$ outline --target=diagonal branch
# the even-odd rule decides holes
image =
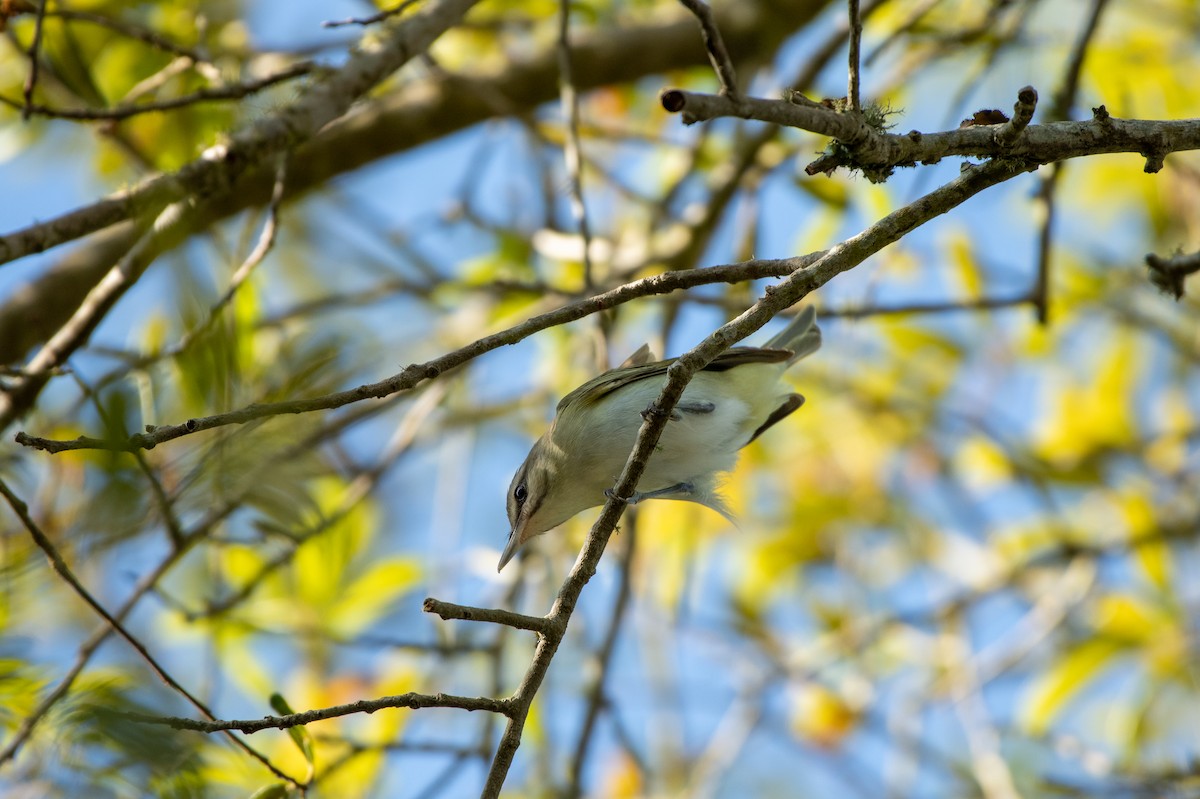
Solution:
[[[326,184],[332,178],[497,116],[526,114],[559,96],[556,48],[549,45],[517,58],[500,70],[449,75],[413,82],[366,103],[355,113],[335,120],[297,150],[289,169],[285,202]],[[140,233],[126,220],[89,238],[86,246],[67,253],[53,267],[0,305],[0,363],[16,362],[55,332],[90,289],[133,245]],[[616,30],[581,31],[571,39],[574,86],[580,92],[705,63],[705,52],[696,43],[694,19],[681,15]],[[713,9],[733,58],[774,52],[785,37],[809,23],[824,5],[810,0],[742,0]],[[266,161],[243,174],[236,191],[202,201],[194,208],[192,229],[161,243],[159,250],[176,246],[188,235],[248,208],[267,204],[275,180]],[[0,237],[0,254],[13,244],[10,237]]]
[[[155,176],[99,202],[0,237],[0,264],[72,241],[122,221],[156,213],[166,206],[185,197],[206,199],[228,193],[241,175],[264,162],[270,156],[293,148],[315,135],[321,128],[346,113],[359,98],[414,57],[424,52],[444,31],[456,24],[478,0],[436,0],[388,29],[382,41],[364,43],[342,67],[318,79],[298,100],[232,136],[228,142],[210,147],[199,158],[173,173]]]
[[[145,103],[131,102],[108,108],[56,108],[51,106],[22,102],[0,95],[0,103],[21,110],[26,116],[35,115],[50,118],[89,121],[117,121],[148,113],[169,111],[201,103],[242,99],[276,85],[312,73],[317,66],[311,62],[301,62],[278,72],[253,80],[211,88],[203,88],[182,96]]]
[[[554,625],[540,635],[534,657],[516,693],[510,698],[512,712],[491,767],[483,793],[489,799],[498,797],[520,742],[530,707],[567,629],[567,625],[585,585],[596,572],[598,563],[623,511],[665,427],[671,411],[693,376],[719,354],[766,324],[775,316],[842,272],[847,271],[917,227],[959,205],[980,192],[1033,169],[1013,160],[999,160],[966,169],[958,178],[894,212],[861,233],[826,252],[822,257],[767,290],[759,301],[675,361],[668,371],[665,386],[640,427],[636,444],[601,513],[589,533],[577,561],[564,582],[547,618]]]
[[[232,412],[188,420],[181,424],[161,426],[123,440],[108,440],[85,437],[65,441],[30,436],[23,432],[16,434],[17,443],[53,453],[82,449],[99,449],[117,451],[152,448],[157,445],[192,433],[273,416],[327,410],[368,399],[384,397],[407,390],[502,346],[511,345],[541,330],[585,317],[635,299],[713,283],[733,283],[762,278],[784,276],[817,259],[822,252],[804,256],[773,260],[753,260],[737,264],[661,274],[636,281],[540,315],[422,364],[414,364],[388,379],[337,393],[306,399],[251,405]]]
[[[88,294],[70,317],[27,364],[21,377],[0,395],[0,431],[32,407],[41,391],[60,367],[64,365],[72,353],[86,342],[96,327],[115,303],[139,278],[149,263],[146,254],[160,237],[169,237],[177,229],[187,225],[188,205],[184,202],[176,202],[168,205],[142,234],[136,243]]]
[[[207,705],[174,679],[158,662],[138,639],[133,636],[119,619],[108,611],[82,584],[74,574],[54,545],[29,514],[27,505],[13,493],[4,481],[0,478],[0,492],[18,517],[38,547],[45,554],[53,569],[89,607],[93,609],[108,625],[134,649],[162,682],[182,696],[200,712],[211,719],[216,719]],[[303,784],[283,772],[262,754],[228,731],[226,736],[238,747],[259,761],[276,776],[298,787]]]

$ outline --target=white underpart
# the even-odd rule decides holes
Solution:
[[[784,402],[790,392],[779,380],[785,364],[749,363],[724,372],[701,372],[690,382],[679,403],[684,409],[689,403],[713,405],[713,411],[701,414],[676,407],[676,415],[669,421],[639,483],[638,490],[645,493],[683,483],[694,484],[696,495],[678,498],[704,502],[713,498],[718,473],[730,471],[736,463],[737,453],[774,409]],[[571,450],[578,455],[579,479],[592,483],[602,496],[603,490],[612,486],[619,475],[633,447],[642,421],[641,413],[660,395],[666,376],[640,380],[606,396],[600,402],[604,412],[590,414],[595,421],[587,427],[586,440],[570,442]]]

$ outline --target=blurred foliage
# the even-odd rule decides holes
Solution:
[[[617,533],[534,706],[509,784],[513,796],[648,796],[1148,796],[1195,789],[1200,688],[1196,572],[1200,555],[1200,301],[1163,298],[1144,276],[1143,255],[1200,249],[1200,158],[1180,152],[1153,176],[1134,155],[1087,158],[1063,166],[1050,254],[1049,325],[1036,324],[1030,299],[1045,208],[1034,201],[1036,178],[1013,182],[918,231],[809,298],[822,311],[826,347],[792,374],[805,408],[746,450],[725,488],[741,529],[700,507],[662,501],[639,508],[635,534]],[[659,354],[683,351],[762,292],[758,283],[641,300],[494,352],[408,396],[229,426],[130,454],[0,452],[0,471],[83,582],[176,677],[226,718],[252,718],[413,691],[507,696],[533,653],[530,635],[422,617],[420,596],[545,613],[594,516],[584,513],[496,577],[506,482],[558,397],[647,340]],[[227,219],[159,258],[21,425],[39,436],[116,436],[268,401],[315,396],[376,380],[588,293],[561,149],[566,136],[557,105],[522,109],[517,98],[499,121],[372,165],[284,206],[275,248],[220,314],[209,315],[265,223],[259,210]],[[686,129],[656,102],[664,86],[713,90],[712,70],[681,59],[678,69],[582,95],[582,140],[594,286],[601,289],[660,272],[827,248],[957,173],[958,164],[903,170],[881,187],[848,177],[806,178],[802,168],[825,145],[814,136],[727,121]],[[80,673],[0,775],[0,794],[49,796],[284,797],[300,794],[226,739],[138,723],[123,714],[196,715],[118,638],[51,571],[14,515],[0,526],[0,747],[80,662]],[[310,56],[337,66],[359,26],[323,31],[331,4],[81,0],[48,8],[97,15],[113,24],[53,13],[45,19],[35,102],[64,110],[160,101],[269,74]],[[1048,109],[1091,2],[884,2],[866,23],[864,94],[897,110],[898,129],[951,127],[980,107],[1007,107],[1017,86],[1036,84]],[[495,747],[500,720],[449,710],[361,713],[245,740],[315,797],[474,795]],[[173,169],[304,89],[293,81],[244,98],[89,124],[0,111],[0,154],[113,191],[150,172]],[[1112,1],[1089,45],[1070,118],[1102,103],[1117,117],[1197,117],[1200,17],[1187,0]],[[449,72],[500,73],[517,58],[557,47],[559,3],[489,3],[376,93],[376,100]],[[835,98],[846,90],[842,52],[815,66],[814,85],[793,84],[845,11],[822,2],[822,13],[787,46],[737,66],[755,95],[776,96],[784,86]],[[572,3],[573,34],[611,37],[679,11],[666,0]],[[9,3],[0,56],[0,94],[20,102],[34,23],[31,4]],[[629,609],[618,613],[623,549],[632,544]],[[596,732],[579,748],[589,703],[597,708]]]

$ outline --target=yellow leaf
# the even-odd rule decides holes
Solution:
[[[264,564],[264,560],[256,548],[241,544],[231,544],[221,549],[221,562],[227,581],[236,586],[242,586],[255,577]]]
[[[1021,712],[1023,725],[1034,735],[1043,734],[1064,706],[1119,655],[1124,651],[1123,645],[1111,639],[1095,638],[1078,644],[1063,655],[1044,673],[1035,680],[1029,691]]]
[[[645,795],[645,786],[643,782],[641,773],[635,761],[621,749],[614,757],[615,762],[610,761],[605,765],[602,787],[598,795],[615,799],[636,799]]]
[[[989,488],[1006,483],[1012,478],[1012,465],[1006,454],[988,437],[976,434],[968,437],[961,443],[954,457],[956,471],[962,475],[969,486],[978,489]]]
[[[1167,590],[1170,580],[1170,549],[1163,540],[1152,540],[1157,531],[1158,523],[1156,514],[1150,498],[1144,493],[1131,493],[1119,497],[1118,504],[1126,522],[1128,539],[1132,542],[1143,542],[1134,546],[1133,550],[1135,558],[1152,584],[1160,590]]]
[[[1165,620],[1162,613],[1149,605],[1143,600],[1128,594],[1109,594],[1098,600],[1094,609],[1096,630],[1106,638],[1138,646],[1159,633]]]
[[[791,728],[796,735],[817,745],[828,748],[836,747],[856,727],[858,715],[843,698],[824,686],[813,683],[805,683],[792,691]]]
[[[948,244],[948,255],[957,277],[963,289],[964,296],[970,299],[977,299],[983,295],[984,281],[982,271],[973,251],[971,240],[963,231],[959,230],[952,235]]]
[[[384,613],[391,602],[402,594],[412,589],[421,577],[421,569],[415,560],[404,558],[391,558],[373,563],[359,576],[351,581],[332,605],[327,617],[331,629],[343,636],[354,636]]]

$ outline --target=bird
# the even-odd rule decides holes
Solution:
[[[804,398],[780,380],[793,363],[817,351],[823,342],[813,306],[805,306],[785,329],[761,347],[733,347],[717,356],[693,377],[675,406],[629,505],[652,498],[687,501],[703,505],[734,521],[718,490],[719,476],[735,467],[738,451],[804,404]],[[534,445],[512,479],[506,499],[510,533],[496,571],[500,572],[531,539],[556,527],[582,511],[605,503],[633,448],[645,412],[660,394],[674,358],[656,361],[645,344],[619,366],[588,380],[560,400],[554,420]]]

